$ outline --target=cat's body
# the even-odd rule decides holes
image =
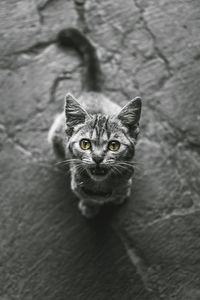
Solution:
[[[105,203],[111,202],[115,204],[121,204],[130,194],[133,171],[134,173],[133,159],[136,140],[139,130],[138,124],[141,110],[141,102],[140,98],[136,98],[130,102],[123,108],[106,97],[101,91],[101,74],[95,50],[86,38],[75,29],[68,29],[61,32],[59,36],[59,40],[63,46],[69,45],[72,46],[81,54],[86,65],[86,70],[84,78],[84,90],[80,97],[76,100],[69,92],[66,97],[65,107],[65,111],[56,118],[49,132],[49,141],[51,142],[58,157],[62,160],[70,158],[71,184],[72,189],[79,199],[79,208],[84,216],[88,217],[92,217],[97,214],[101,206]]]

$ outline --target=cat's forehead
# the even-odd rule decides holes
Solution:
[[[107,141],[110,139],[118,139],[124,137],[124,131],[126,131],[126,129],[122,127],[121,122],[115,118],[113,117],[100,114],[95,114],[97,115],[92,115],[91,118],[86,121],[84,125],[81,126],[79,131],[79,135],[92,140]]]

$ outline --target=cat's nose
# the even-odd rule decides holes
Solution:
[[[93,157],[92,157],[95,163],[96,162],[98,164],[99,164],[103,161],[103,157],[98,155],[93,155]]]

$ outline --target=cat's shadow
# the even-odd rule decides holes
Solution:
[[[46,179],[42,182],[40,181],[41,189],[44,190],[42,198],[37,200],[37,206],[34,211],[42,212],[43,219],[36,222],[31,228],[37,228],[34,237],[34,244],[29,253],[30,260],[29,265],[35,265],[35,254],[40,262],[37,272],[39,275],[34,277],[34,282],[35,286],[42,286],[45,293],[41,296],[46,299],[57,299],[63,299],[63,294],[65,299],[104,299],[112,299],[113,295],[117,296],[120,291],[124,291],[124,284],[126,283],[127,291],[131,292],[133,288],[129,278],[133,278],[137,281],[136,275],[128,259],[124,248],[119,237],[111,226],[114,217],[117,211],[122,208],[112,205],[107,205],[101,209],[99,215],[94,218],[89,220],[82,216],[78,208],[78,200],[72,192],[70,186],[70,177],[65,170],[63,173],[54,168],[47,170]],[[43,176],[43,172],[38,168],[37,176]]]
[[[51,217],[51,228],[55,222],[56,226],[52,229],[59,238],[54,241],[49,238],[48,242],[52,249],[58,249],[52,252],[50,264],[57,266],[57,270],[51,269],[48,275],[49,284],[51,289],[52,280],[56,281],[56,285],[61,279],[66,277],[70,286],[70,292],[65,284],[61,285],[59,293],[64,292],[68,293],[68,298],[75,299],[79,293],[83,292],[91,298],[91,291],[88,290],[88,282],[95,281],[95,290],[103,290],[110,282],[110,290],[106,292],[108,299],[114,292],[114,284],[119,276],[117,277],[118,272],[117,262],[121,256],[124,256],[123,250],[118,238],[113,230],[111,226],[112,217],[118,208],[111,205],[107,205],[101,209],[100,214],[93,219],[87,219],[83,217],[78,209],[78,201],[70,189],[70,177],[63,174],[59,174],[53,184],[55,193],[57,197],[56,201],[58,206]],[[117,278],[113,281],[113,276]]]

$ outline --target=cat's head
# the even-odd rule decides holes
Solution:
[[[93,180],[98,181],[104,180],[109,175],[114,174],[119,176],[127,170],[133,169],[131,161],[134,155],[136,140],[139,130],[139,122],[141,111],[141,100],[138,96],[126,104],[117,115],[109,116],[100,114],[90,115],[78,102],[71,94],[67,94],[65,103],[66,129],[67,134],[69,138],[68,147],[73,157],[78,164],[80,168],[85,169]]]

